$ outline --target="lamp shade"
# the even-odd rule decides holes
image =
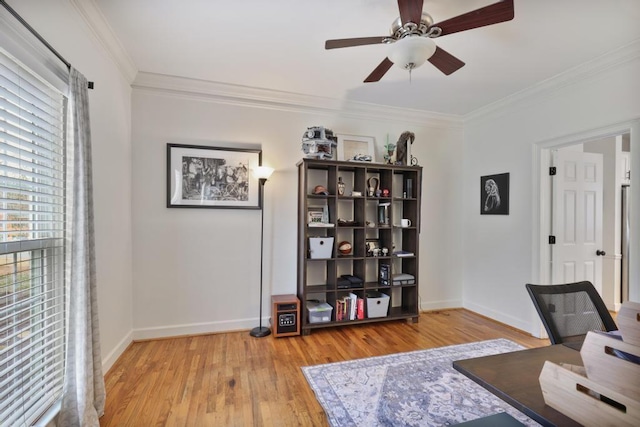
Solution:
[[[431,38],[419,36],[406,36],[391,45],[388,57],[390,61],[404,69],[411,70],[420,66],[432,56],[436,49],[436,44]]]
[[[271,176],[274,171],[274,169],[269,167],[264,166],[260,166],[256,168],[254,172],[254,176],[259,179],[267,179]]]

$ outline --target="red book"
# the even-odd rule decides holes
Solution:
[[[364,319],[364,299],[360,298],[358,298],[357,303],[357,319]]]

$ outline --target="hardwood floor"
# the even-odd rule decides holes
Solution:
[[[132,343],[106,375],[107,400],[105,414],[101,419],[101,426],[328,426],[325,415],[299,368],[305,366],[505,337],[529,348],[549,345],[548,340],[537,339],[466,310],[447,310],[420,314],[420,322],[412,324],[401,321],[314,330],[309,336],[252,338],[247,331]]]

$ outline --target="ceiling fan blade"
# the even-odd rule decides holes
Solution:
[[[466,64],[454,56],[450,54],[440,47],[436,47],[436,51],[428,60],[428,61],[446,75],[449,75],[456,71]]]
[[[386,57],[374,70],[364,81],[365,83],[372,82],[376,82],[380,80],[393,65],[393,63]]]
[[[514,18],[514,0],[503,0],[501,1],[466,13],[432,25],[432,27],[439,27],[442,31],[441,36],[499,23],[508,21]]]
[[[415,24],[420,24],[421,19],[422,15],[423,4],[423,0],[398,0],[398,6],[400,14],[402,25],[406,24],[407,22],[411,22]]]
[[[382,43],[385,38],[388,38],[388,36],[379,36],[377,37],[365,37],[359,38],[341,39],[327,40],[325,43],[325,49],[329,49],[349,47],[365,45],[377,44]]]

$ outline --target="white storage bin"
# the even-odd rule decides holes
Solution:
[[[385,317],[387,316],[390,298],[390,296],[380,292],[372,291],[367,293],[367,314],[368,318],[372,318]]]
[[[309,250],[311,259],[319,259],[330,258],[332,257],[334,237],[309,237]]]

